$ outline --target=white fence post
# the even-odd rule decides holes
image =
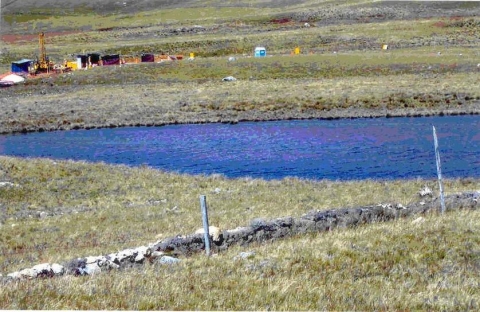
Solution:
[[[435,128],[433,125],[433,130],[434,144],[436,160],[437,171],[439,184],[440,193],[441,205],[441,213],[443,214],[445,211],[445,204],[443,190],[442,179],[441,168],[440,157],[438,149],[438,144],[436,132]]]
[[[210,240],[209,229],[208,214],[207,209],[206,196],[204,195],[200,195],[200,200],[202,215],[204,231],[204,234],[205,248],[207,256],[210,256]]]

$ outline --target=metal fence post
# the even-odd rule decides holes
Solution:
[[[210,238],[209,231],[208,214],[207,209],[206,196],[204,195],[200,195],[200,200],[202,215],[203,222],[204,234],[205,248],[207,256],[210,256]]]
[[[445,204],[443,191],[442,178],[441,170],[440,155],[438,149],[438,143],[437,139],[436,130],[434,126],[433,125],[433,130],[434,144],[436,160],[437,171],[439,184],[440,193],[441,205],[441,213],[443,214],[445,211]]]

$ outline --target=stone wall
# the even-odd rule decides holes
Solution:
[[[248,226],[238,228],[231,230],[223,230],[211,237],[210,252],[217,253],[223,251],[234,245],[246,246],[252,243],[267,243],[275,240],[308,233],[329,231],[335,228],[346,228],[376,222],[382,222],[430,212],[439,211],[441,206],[439,198],[421,201],[410,205],[406,207],[400,204],[387,203],[369,206],[322,211],[311,211],[299,218],[289,217],[282,217],[271,220],[253,219]],[[172,237],[152,244],[101,256],[92,256],[74,259],[64,264],[52,264],[46,263],[11,273],[2,279],[0,274],[0,279],[6,282],[18,279],[30,279],[40,277],[52,277],[67,274],[79,276],[84,275],[92,275],[105,270],[122,269],[134,266],[144,265],[146,262],[170,265],[181,261],[181,257],[187,257],[200,252],[205,252],[204,234],[197,233],[192,235]],[[445,197],[445,210],[476,209],[480,198],[480,191],[455,194]]]
[[[247,245],[251,243],[261,243],[296,235],[314,232],[328,231],[335,228],[345,228],[373,222],[382,222],[412,215],[424,213],[428,211],[440,210],[440,200],[437,199],[415,203],[406,207],[400,204],[381,204],[370,206],[323,211],[311,211],[298,218],[284,217],[271,220],[255,219],[251,221],[249,226],[223,231],[217,241],[211,242],[211,251],[216,252],[224,250],[233,245]],[[167,252],[174,255],[190,255],[197,252],[204,251],[205,247],[202,233],[185,237],[175,237],[166,239],[154,245],[153,250],[160,252]],[[445,197],[446,210],[461,209],[473,209],[477,207],[480,192],[468,192]]]

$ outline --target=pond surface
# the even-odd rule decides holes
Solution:
[[[361,179],[436,178],[436,170],[432,125],[436,128],[442,167],[442,173],[445,178],[462,177],[480,177],[480,117],[468,115],[458,116],[399,118],[277,121],[271,122],[249,122],[234,124],[173,125],[169,126],[63,131],[8,135],[0,136],[0,154],[27,157],[42,157],[80,160],[137,166],[142,164],[169,171],[193,174],[208,174],[219,173],[229,177],[242,177],[249,176],[254,178],[279,179],[289,176],[312,179],[353,180]]]

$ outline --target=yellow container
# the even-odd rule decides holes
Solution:
[[[67,61],[66,67],[68,67],[72,69],[72,70],[76,70],[78,69],[77,66],[77,62],[75,61]]]

